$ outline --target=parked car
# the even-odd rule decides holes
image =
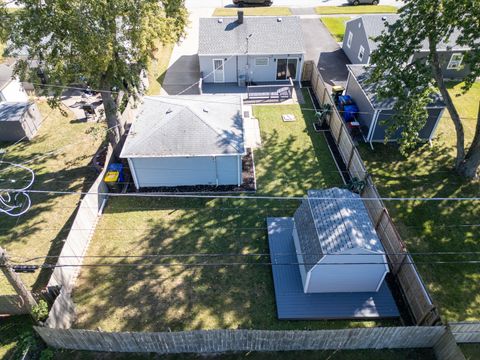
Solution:
[[[233,0],[233,3],[239,7],[248,6],[271,6],[273,2],[272,0]]]
[[[349,4],[351,5],[368,4],[373,5],[377,5],[379,4],[379,0],[348,0]]]

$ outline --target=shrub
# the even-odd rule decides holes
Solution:
[[[43,300],[40,300],[37,305],[33,307],[32,312],[33,318],[37,321],[43,321],[48,317],[48,313],[49,311],[47,302]]]

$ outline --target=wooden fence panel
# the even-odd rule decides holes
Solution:
[[[17,315],[28,314],[29,312],[28,308],[25,304],[22,298],[18,295],[0,295],[0,315]]]
[[[480,343],[480,322],[463,322],[461,323],[451,323],[449,324],[451,331],[455,338],[456,342],[461,343]]]
[[[435,327],[402,327],[380,328],[365,328],[330,330],[300,331],[238,330],[205,330],[181,332],[144,333],[126,332],[104,332],[89,330],[65,329],[55,329],[43,327],[35,327],[36,331],[48,345],[57,348],[80,350],[120,352],[153,352],[166,354],[183,353],[217,353],[237,351],[284,351],[307,350],[334,350],[416,348],[432,348],[446,332],[444,325]]]

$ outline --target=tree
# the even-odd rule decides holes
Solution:
[[[50,84],[44,88],[44,93],[50,95],[50,104],[58,106],[63,88],[85,78],[91,88],[100,90],[105,109],[110,143],[115,147],[118,155],[118,144],[124,131],[120,115],[120,106],[125,99],[131,96],[136,96],[141,83],[141,72],[155,51],[155,43],[159,40],[163,43],[175,42],[183,35],[188,16],[183,0],[16,0],[22,9],[13,13],[4,13],[2,23],[4,28],[0,33],[8,42],[6,53],[14,53],[20,49],[29,49],[27,58],[17,62],[16,73],[25,77],[30,70],[28,64],[32,61],[39,61],[44,74]]]
[[[469,178],[476,177],[480,163],[480,110],[477,118],[476,129],[472,143],[466,147],[464,129],[461,119],[449,93],[440,67],[450,60],[436,49],[443,47],[455,30],[461,32],[456,44],[471,48],[465,55],[462,63],[472,71],[464,79],[463,92],[468,91],[480,74],[480,0],[406,0],[405,6],[400,9],[400,18],[392,24],[388,24],[387,30],[375,39],[379,45],[377,50],[372,53],[370,62],[374,65],[370,82],[382,82],[377,94],[383,98],[396,98],[395,110],[398,115],[394,117],[387,133],[387,137],[400,128],[403,129],[400,144],[401,151],[406,152],[414,147],[418,141],[418,132],[425,125],[427,117],[425,106],[431,101],[433,94],[440,92],[455,127],[456,135],[456,151],[455,170],[462,176]],[[424,57],[412,57],[424,43],[428,43],[429,53]]]

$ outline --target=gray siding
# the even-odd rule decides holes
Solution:
[[[345,93],[351,96],[359,108],[360,112],[358,119],[362,127],[366,127],[366,129],[362,129],[362,131],[365,131],[365,136],[367,135],[373,120],[374,114],[374,110],[371,104],[363,91],[354,76],[350,75],[347,84]]]
[[[453,54],[462,53],[465,57],[466,51],[457,51],[451,50],[453,51],[438,51],[440,63],[443,75],[447,79],[462,79],[470,73],[470,67],[464,65],[464,61],[459,69],[448,69],[448,65]],[[416,60],[416,59],[420,59],[428,56],[429,52],[425,51],[422,51],[415,54],[412,59],[412,62]]]
[[[346,29],[344,38],[342,48],[352,64],[367,64],[369,60],[370,56],[370,49],[368,44],[368,40],[367,36],[363,27],[362,19],[360,17],[349,21],[346,25]],[[358,57],[360,46],[363,46],[365,50],[362,62],[358,58]],[[350,31],[353,35],[351,44],[351,48],[347,46],[348,38]]]
[[[224,75],[225,77],[224,82],[228,83],[237,82],[237,56],[230,57],[226,56],[199,56],[200,71],[203,73],[205,83],[214,83],[214,77],[213,72],[214,68],[213,61],[215,59],[224,59]]]
[[[35,103],[31,103],[29,107],[21,121],[0,121],[0,141],[12,142],[22,140],[29,140],[33,138],[36,134],[41,124],[41,115]]]
[[[132,158],[130,159],[133,166],[139,187],[179,186],[198,185],[238,185],[239,173],[238,156],[230,156],[212,157],[175,157],[153,158]]]

